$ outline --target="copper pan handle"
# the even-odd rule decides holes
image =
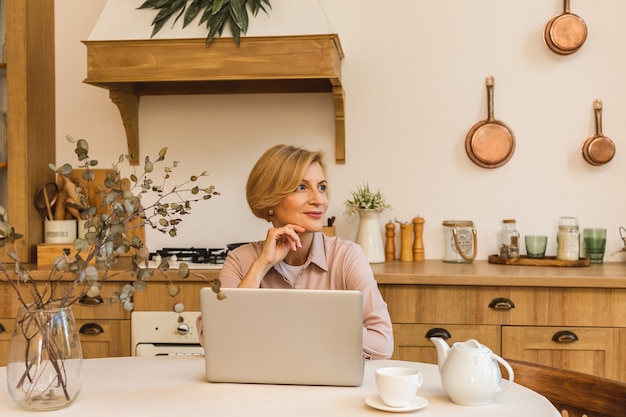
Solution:
[[[595,115],[596,132],[597,136],[603,136],[602,131],[602,102],[600,99],[596,99],[593,104]]]
[[[493,76],[490,76],[486,77],[486,82],[488,97],[488,120],[490,121],[494,121],[494,110],[493,106],[494,88],[495,80]]]
[[[564,0],[564,14],[569,14],[570,12],[570,1],[568,0]]]

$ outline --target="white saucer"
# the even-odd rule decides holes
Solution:
[[[416,396],[412,402],[408,405],[404,407],[391,407],[385,404],[382,400],[379,395],[375,395],[366,398],[366,404],[376,409],[384,411],[393,412],[409,412],[417,410],[425,407],[429,404],[428,400],[420,396]]]

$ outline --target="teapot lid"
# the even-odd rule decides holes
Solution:
[[[453,345],[456,347],[463,350],[469,350],[480,353],[491,353],[491,350],[474,339],[469,339],[464,342],[457,342]]]

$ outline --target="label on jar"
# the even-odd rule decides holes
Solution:
[[[559,260],[579,260],[579,250],[580,246],[578,233],[559,232],[557,236],[557,254],[556,258]]]

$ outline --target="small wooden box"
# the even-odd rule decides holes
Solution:
[[[76,251],[75,252],[72,242],[67,244],[39,244],[37,247],[37,265],[52,265],[57,257],[62,255],[65,251],[69,251],[69,256],[71,257],[75,255]],[[94,257],[90,263],[95,263],[95,257]],[[82,255],[85,257],[86,253]]]

